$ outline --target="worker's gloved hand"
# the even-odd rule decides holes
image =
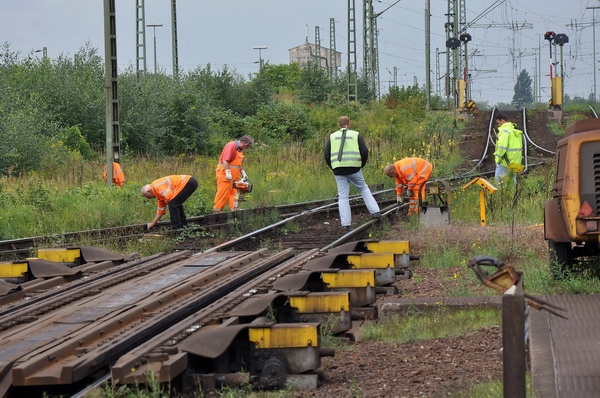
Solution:
[[[404,201],[404,197],[400,195],[398,195],[397,198],[397,202],[398,204],[402,204]]]
[[[149,231],[150,229],[149,224],[144,224],[143,228],[143,232],[145,233]]]
[[[245,171],[243,170],[242,169],[241,174],[244,179],[247,179],[247,175]]]
[[[232,177],[231,170],[227,169],[228,170],[225,170],[226,179],[228,180],[232,180]]]

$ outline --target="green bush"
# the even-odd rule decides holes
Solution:
[[[59,136],[59,142],[63,144],[67,148],[71,150],[76,151],[86,160],[91,160],[96,158],[96,154],[85,139],[80,130],[77,126],[65,128]]]
[[[312,130],[307,110],[305,108],[295,105],[288,105],[281,102],[275,102],[262,105],[255,116],[249,120],[251,131],[254,131],[254,139],[275,147],[292,142],[299,141],[303,141],[311,137]]]

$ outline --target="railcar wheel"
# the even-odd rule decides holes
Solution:
[[[548,240],[550,264],[550,268],[552,275],[555,279],[561,279],[571,272],[573,263],[571,242],[555,242],[551,240]]]

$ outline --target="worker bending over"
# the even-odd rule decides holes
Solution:
[[[241,178],[248,177],[242,167],[244,156],[244,150],[250,148],[253,144],[253,140],[249,135],[244,135],[237,140],[227,143],[224,147],[220,156],[218,165],[216,169],[217,190],[214,202],[213,212],[221,212],[227,203],[231,211],[235,211],[235,197],[237,190],[233,186],[233,182]]]
[[[189,175],[171,175],[156,180],[149,184],[143,186],[141,189],[142,196],[149,198],[156,198],[158,202],[156,215],[152,221],[146,225],[147,229],[153,228],[166,212],[165,208],[168,204],[169,210],[171,228],[174,230],[182,228],[187,222],[183,207],[183,203],[187,200],[198,187],[198,182],[196,178]]]
[[[433,169],[433,165],[426,160],[415,157],[401,159],[393,164],[386,165],[383,172],[390,177],[395,177],[396,183],[397,203],[403,203],[404,199],[403,193],[405,188],[409,190],[409,204],[408,215],[410,215],[418,213],[419,199],[419,194],[424,198],[425,190],[425,185],[428,180]]]

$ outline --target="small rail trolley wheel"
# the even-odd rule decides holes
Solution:
[[[284,388],[287,377],[286,366],[284,362],[277,358],[272,357],[267,360],[264,365],[260,377],[259,382],[260,388]]]

